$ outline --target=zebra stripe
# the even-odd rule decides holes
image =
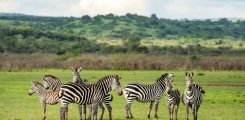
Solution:
[[[75,83],[88,86],[89,88],[90,86],[90,84],[87,84],[83,82],[80,76],[80,73],[82,68],[72,67],[73,77],[73,83]],[[108,110],[109,114],[109,118],[111,118],[112,106],[111,108],[110,101],[112,101],[112,97],[113,98],[111,94],[106,94],[108,95],[105,95],[104,99],[103,103],[104,102]],[[100,105],[101,110],[102,110],[101,114],[100,119],[102,119],[104,114],[104,109],[105,109],[103,105]],[[79,108],[80,114],[80,118],[82,118],[82,106],[77,107]],[[86,117],[86,105],[84,105],[84,109],[85,119]],[[89,119],[91,118],[91,112],[90,112],[88,120]],[[91,105],[90,108],[91,110]]]
[[[59,89],[62,84],[62,82],[56,77],[52,75],[45,75],[43,78],[44,84],[45,85],[43,85],[45,89],[49,89],[49,87],[52,91],[56,91],[59,90]]]
[[[119,95],[121,89],[119,79],[121,79],[119,76],[115,75],[110,75],[112,76],[107,76],[99,80],[94,84],[87,85],[83,85],[75,83],[71,83],[63,84],[60,89],[59,94],[59,96],[61,104],[61,118],[62,120],[67,118],[66,113],[67,115],[68,109],[68,104],[71,103],[76,103],[80,105],[88,104],[92,104],[92,108],[93,112],[92,117],[97,119],[96,113],[97,115],[97,110],[98,106],[101,106],[105,96],[112,90],[116,91]]]
[[[29,95],[32,95],[33,93],[37,93],[39,96],[40,101],[43,106],[43,119],[46,119],[46,104],[48,104],[53,105],[58,103],[59,102],[58,91],[50,92],[46,91],[44,87],[39,82],[33,81],[32,84],[32,86],[30,90],[29,91]]]
[[[172,74],[169,74],[165,73],[158,79],[157,79],[156,83],[148,85],[144,85],[136,83],[134,84],[129,84],[123,89],[123,93],[126,99],[127,103],[125,107],[126,109],[126,118],[133,118],[131,111],[131,105],[134,100],[141,102],[150,102],[150,109],[148,114],[148,118],[150,118],[150,113],[152,109],[153,104],[155,101],[155,118],[158,118],[157,112],[158,110],[158,105],[163,95],[163,93],[165,90],[166,82],[170,82],[172,77]]]
[[[167,95],[166,100],[167,106],[169,110],[169,112],[170,120],[173,120],[174,111],[175,111],[175,115],[176,119],[177,120],[178,117],[177,116],[179,106],[180,100],[180,93],[178,89],[172,89],[172,85],[169,90],[167,86]]]
[[[206,93],[205,92],[202,88],[202,87],[196,84],[192,84],[193,80],[194,73],[187,73],[186,71],[186,90],[185,90],[183,95],[182,98],[183,103],[186,105],[186,115],[188,120],[189,118],[189,108],[190,106],[192,110],[193,108],[193,116],[194,120],[197,120],[197,113],[200,106],[202,102],[203,98],[202,99],[202,94]]]

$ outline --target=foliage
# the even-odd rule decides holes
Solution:
[[[117,53],[134,52],[160,54],[172,54],[191,55],[200,54],[204,55],[209,54],[213,55],[228,54],[244,54],[243,49],[235,50],[222,46],[226,43],[223,39],[228,38],[232,40],[244,40],[245,36],[245,21],[240,20],[232,21],[225,18],[217,20],[208,19],[206,20],[174,20],[159,18],[154,14],[149,17],[147,17],[129,13],[124,16],[118,16],[111,14],[91,17],[87,15],[80,17],[48,17],[34,16],[19,14],[0,14],[0,52],[13,53],[52,53],[60,55],[67,53],[65,52],[84,53]],[[143,39],[153,40],[154,39],[171,39],[178,40],[183,39],[193,39],[193,43],[197,44],[185,47],[181,46],[146,46],[139,42]],[[209,49],[196,41],[200,39],[204,40],[209,39],[216,39],[215,44],[223,47],[221,48]],[[113,46],[109,44],[101,44],[96,42],[100,38],[120,40],[124,39],[124,45]]]

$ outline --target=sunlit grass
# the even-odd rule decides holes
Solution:
[[[206,92],[204,96],[204,101],[197,116],[202,120],[241,120],[245,118],[245,80],[245,75],[244,71],[199,71],[195,71],[194,82],[202,85]],[[28,91],[31,86],[31,81],[34,80],[42,82],[42,77],[46,74],[51,74],[57,76],[65,83],[71,81],[72,75],[71,70],[57,70],[46,69],[34,72],[0,72],[0,108],[1,106],[0,118],[6,120],[34,120],[41,119],[42,115],[42,108],[37,95],[29,96]],[[122,78],[121,82],[123,87],[128,83],[141,83],[145,84],[154,83],[157,78],[162,74],[166,72],[174,72],[174,87],[179,89],[183,93],[185,85],[184,72],[186,71],[109,71],[89,71],[86,70],[81,72],[81,77],[86,79],[91,83],[106,75],[113,74],[119,74]],[[113,93],[114,99],[111,103],[113,110],[113,119],[119,120],[121,119],[125,119],[125,111],[124,107],[126,102],[124,96],[118,96]],[[132,106],[132,112],[136,120],[147,120],[147,115],[149,104],[145,103],[134,102]],[[48,105],[47,110],[47,120],[55,120],[59,119],[59,104],[55,105]],[[168,119],[168,113],[165,101],[165,95],[164,95],[159,106],[159,119]],[[79,118],[76,104],[69,104],[69,120],[76,120]],[[185,109],[183,104],[181,102],[178,115],[180,120],[185,119]],[[107,109],[103,118],[108,119]],[[153,117],[154,110],[151,115]]]

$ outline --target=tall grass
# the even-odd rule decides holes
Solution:
[[[132,53],[127,54],[108,54],[104,55],[94,54],[67,54],[59,56],[52,54],[0,54],[0,70],[8,71],[21,70],[25,70],[30,71],[34,69],[45,68],[43,69],[50,68],[69,68],[74,65],[78,66],[82,66],[87,69],[93,69],[98,70],[102,69],[123,70],[184,70],[193,69],[216,70],[245,70],[245,57],[233,56],[186,56],[164,55],[138,54]]]

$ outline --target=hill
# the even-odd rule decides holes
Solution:
[[[127,52],[128,50],[127,46],[120,44],[116,47],[105,42],[100,43],[97,41],[101,39],[112,40],[120,40],[130,38],[130,36],[135,36],[140,39],[149,40],[162,39],[167,40],[172,39],[176,40],[181,39],[202,39],[200,40],[218,39],[218,44],[223,43],[223,39],[239,40],[243,41],[245,38],[245,21],[241,20],[231,20],[224,18],[217,20],[208,19],[204,20],[174,20],[158,18],[156,15],[152,14],[151,17],[141,16],[129,13],[124,16],[117,16],[112,14],[104,15],[100,15],[93,17],[87,15],[80,17],[55,17],[35,16],[31,15],[2,13],[0,16],[0,52],[25,53],[44,52],[62,54],[67,51],[76,52],[104,53],[111,52],[111,49],[116,52]],[[140,48],[135,51],[140,51],[149,52],[149,46],[145,46],[142,43]],[[161,51],[169,48],[150,46],[162,53],[166,53]],[[242,44],[239,46],[243,46],[243,42]],[[185,47],[181,48],[185,50]],[[188,52],[184,52],[185,55]]]

